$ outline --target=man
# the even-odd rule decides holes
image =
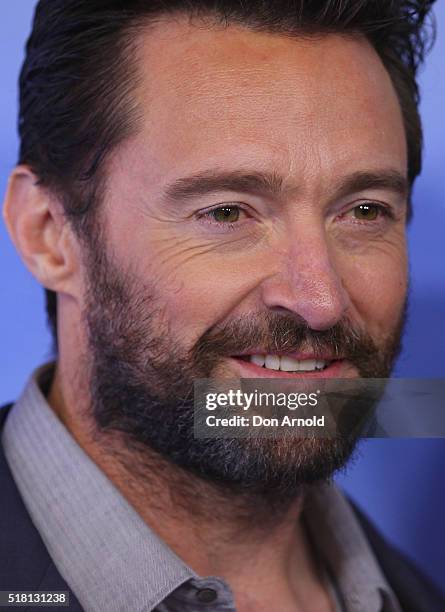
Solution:
[[[200,439],[193,436],[193,380],[200,378],[387,378],[400,348],[407,289],[406,223],[409,216],[411,188],[421,166],[421,133],[415,76],[424,51],[424,24],[432,2],[294,2],[40,0],[20,81],[20,163],[11,175],[4,210],[6,225],[26,265],[47,290],[48,312],[55,336],[57,361],[36,371],[15,406],[2,411],[2,590],[69,591],[72,610],[261,610],[358,611],[443,610],[445,603],[434,587],[379,536],[330,482],[331,475],[349,459],[355,445],[351,438],[307,440]]]

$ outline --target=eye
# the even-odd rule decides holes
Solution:
[[[360,221],[375,221],[381,213],[383,207],[376,204],[372,204],[368,202],[365,204],[360,204],[353,209],[354,217]]]
[[[381,216],[389,216],[390,212],[387,208],[381,205],[374,203],[370,202],[366,202],[358,205],[354,207],[351,211],[353,214],[354,218],[360,221],[373,221],[377,220]]]
[[[198,219],[201,219],[205,223],[214,227],[226,230],[238,229],[245,221],[248,221],[251,216],[245,209],[245,207],[236,203],[226,203],[207,210],[201,211],[198,215]]]
[[[219,223],[234,223],[238,221],[240,217],[240,207],[233,205],[229,206],[223,206],[219,207],[207,212],[206,215],[215,221]]]

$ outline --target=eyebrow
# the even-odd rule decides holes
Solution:
[[[400,171],[390,169],[379,171],[358,171],[347,177],[340,183],[339,187],[334,191],[337,198],[353,194],[361,191],[374,189],[391,191],[406,198],[409,194],[410,188],[408,179]]]
[[[222,191],[232,191],[272,196],[276,197],[282,195],[283,191],[283,179],[276,173],[251,171],[245,172],[236,170],[234,171],[226,171],[210,170],[190,176],[178,179],[166,188],[165,193],[167,199],[173,202],[185,200],[199,196]]]
[[[237,170],[233,171],[208,170],[191,176],[179,178],[165,188],[165,196],[170,202],[175,203],[216,192],[229,191],[247,193],[274,198],[281,197],[290,191],[297,191],[297,187],[292,188],[286,187],[284,179],[276,173],[250,171],[246,172]],[[378,171],[358,171],[344,178],[334,190],[333,197],[338,198],[369,189],[380,189],[392,191],[406,197],[409,192],[409,184],[407,178],[397,170],[390,169]]]

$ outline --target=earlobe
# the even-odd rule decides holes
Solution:
[[[60,292],[69,292],[70,281],[76,266],[72,240],[67,239],[70,229],[63,216],[60,204],[49,192],[46,188],[40,185],[34,173],[26,166],[17,166],[10,176],[4,204],[3,215],[11,238],[27,267],[38,281],[45,287]]]

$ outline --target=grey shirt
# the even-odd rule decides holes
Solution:
[[[35,372],[8,416],[2,438],[7,460],[26,507],[56,566],[87,612],[147,612],[155,610],[161,612],[236,611],[231,588],[222,578],[215,576],[200,577],[178,557],[140,517],[103,473],[78,445],[50,407],[41,388],[44,379],[51,375],[53,364],[48,364]],[[400,606],[382,573],[351,507],[333,483],[314,486],[306,498],[303,516],[311,539],[325,569],[327,585],[338,610],[349,612],[400,612]]]

